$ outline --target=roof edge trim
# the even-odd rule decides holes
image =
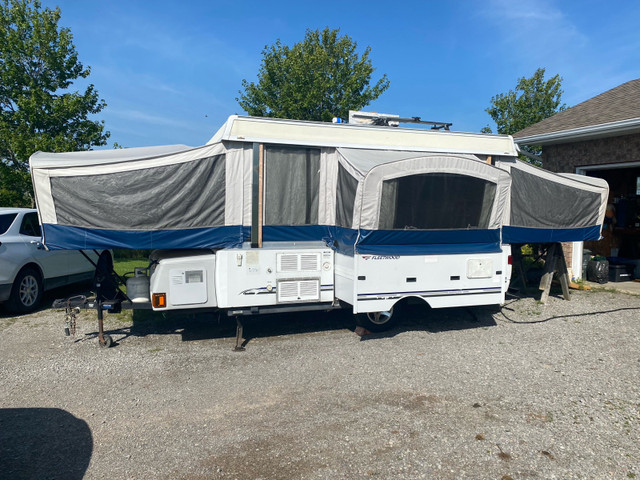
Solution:
[[[560,140],[576,139],[587,139],[590,137],[595,137],[615,134],[635,130],[640,130],[640,117],[602,124],[559,131],[523,137],[514,137],[514,143],[521,145],[540,145],[556,143],[560,143]]]

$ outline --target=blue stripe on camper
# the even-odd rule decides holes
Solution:
[[[407,255],[440,254],[491,253],[501,252],[500,241],[500,230],[494,230],[360,230],[360,237],[356,246],[356,252],[360,254]]]
[[[263,226],[263,241],[317,241],[322,240],[337,252],[347,255],[354,255],[355,251],[365,254],[401,255],[441,254],[490,253],[500,252],[500,230],[439,230],[435,231],[413,230],[361,230],[358,241],[358,230],[343,227],[315,225],[306,226]]]
[[[45,244],[50,250],[103,249],[119,248],[130,249],[209,249],[241,246],[247,230],[241,226],[227,226],[192,229],[149,231],[130,231],[106,230],[49,224],[43,224]]]
[[[350,256],[353,256],[356,242],[358,237],[358,230],[344,227],[332,226],[334,227],[330,227],[330,237],[327,243],[335,250],[339,253]]]
[[[304,241],[323,241],[335,251],[348,255],[353,255],[355,242],[356,242],[358,231],[354,229],[334,226],[320,225],[302,225],[300,226],[263,226],[263,241],[283,242]]]
[[[503,226],[503,243],[508,244],[512,243],[516,244],[525,243],[542,243],[563,242],[578,241],[599,240],[601,229],[600,225],[590,226],[591,227],[559,229],[561,228],[531,228],[508,226]]]
[[[332,226],[310,225],[308,226],[264,226],[263,231],[263,241],[324,241],[338,252],[349,255],[354,255],[354,245],[356,253],[369,254],[394,255],[485,253],[500,252],[500,238],[498,230],[441,230],[435,231],[413,230],[361,230],[358,240],[358,230]],[[250,238],[250,227],[230,226],[193,229],[150,231],[132,231],[104,230],[60,225],[44,224],[43,229],[46,247],[53,250],[64,249],[107,249],[111,248],[142,249],[232,248],[239,247]]]
[[[262,235],[263,241],[276,242],[309,241],[319,241],[326,240],[329,236],[329,230],[331,227],[323,225],[310,225],[288,226],[268,226],[264,225]]]

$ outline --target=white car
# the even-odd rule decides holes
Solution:
[[[44,291],[65,285],[93,280],[95,272],[95,266],[78,251],[64,250],[46,251],[41,243],[41,231],[36,209],[14,208],[0,208],[0,303],[6,302],[6,307],[13,312],[24,313],[35,310],[41,301]],[[86,252],[95,263],[98,257],[94,252]]]

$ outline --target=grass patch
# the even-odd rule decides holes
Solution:
[[[122,277],[127,273],[133,273],[135,267],[141,267],[146,268],[149,264],[148,258],[117,258],[117,257],[113,259],[114,265],[114,269],[117,274]],[[129,275],[130,278],[133,275]]]
[[[117,252],[114,252],[114,257],[113,262],[114,266],[114,270],[119,277],[126,283],[126,278],[132,278],[135,267],[140,267],[144,268],[148,267],[149,263],[148,257],[128,258],[124,258],[117,255]],[[124,284],[119,287],[126,294],[126,285]],[[125,274],[130,273],[125,279]]]

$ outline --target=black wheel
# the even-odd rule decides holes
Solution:
[[[99,345],[103,348],[109,348],[114,345],[112,344],[114,343],[112,338],[111,336],[107,334],[103,334],[104,343],[99,342]]]
[[[379,332],[387,330],[391,328],[395,325],[397,318],[393,316],[393,307],[389,311],[362,313],[356,315],[356,324],[372,332]]]
[[[42,299],[43,291],[43,285],[41,277],[38,271],[31,267],[26,267],[18,273],[12,287],[10,297],[7,303],[7,307],[12,311],[18,313],[26,313],[34,311],[39,305]]]

